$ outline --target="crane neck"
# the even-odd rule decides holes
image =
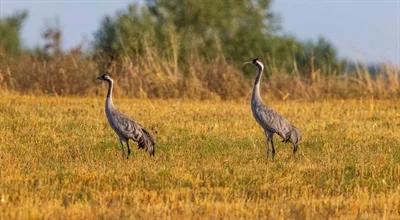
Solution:
[[[262,64],[258,64],[258,62],[256,65],[258,69],[256,78],[254,84],[252,96],[252,99],[257,101],[261,101],[260,89],[261,79],[263,72],[264,66]]]
[[[110,80],[107,80],[108,86],[108,90],[106,100],[106,105],[111,106],[113,105],[112,99],[113,87],[113,82],[110,78]]]

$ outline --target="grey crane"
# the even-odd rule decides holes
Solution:
[[[266,144],[266,154],[267,158],[269,157],[270,147],[272,150],[272,159],[274,159],[275,153],[275,149],[273,139],[273,135],[276,133],[283,139],[282,142],[290,142],[293,147],[293,154],[295,154],[298,148],[299,143],[301,139],[301,135],[299,130],[294,126],[286,119],[275,111],[264,104],[260,95],[260,83],[264,68],[263,63],[257,58],[245,63],[251,63],[255,65],[258,69],[257,75],[254,84],[251,101],[251,107],[253,115],[258,124],[262,127],[266,136],[267,143]]]
[[[105,110],[106,116],[111,127],[115,132],[118,135],[121,146],[123,157],[125,154],[125,149],[124,144],[128,145],[127,146],[127,153],[126,158],[128,158],[131,152],[129,144],[129,140],[132,140],[138,144],[138,149],[145,149],[153,157],[155,153],[155,142],[152,136],[143,126],[119,111],[114,107],[112,99],[113,81],[111,77],[106,73],[96,78],[99,80],[106,81],[108,84],[108,91],[105,106]]]

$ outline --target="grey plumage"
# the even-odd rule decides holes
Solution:
[[[301,135],[299,129],[292,125],[289,121],[272,109],[264,105],[262,99],[260,95],[260,83],[262,74],[264,69],[264,65],[257,59],[254,59],[250,62],[258,68],[258,72],[255,80],[253,90],[252,92],[251,105],[252,112],[254,117],[258,123],[263,129],[267,140],[266,153],[268,158],[271,147],[272,153],[272,160],[275,155],[275,149],[273,141],[273,135],[275,133],[281,137],[283,142],[290,142],[293,147],[293,154],[295,154],[298,148],[299,143],[301,139]]]
[[[111,77],[107,74],[103,74],[96,79],[106,81],[108,84],[108,91],[106,99],[105,108],[106,116],[109,123],[111,127],[119,137],[123,155],[124,157],[125,153],[124,144],[128,145],[127,146],[127,159],[131,152],[129,144],[129,140],[132,140],[138,144],[138,149],[145,149],[152,157],[155,153],[155,142],[152,136],[143,126],[119,111],[115,108],[112,101],[113,81]]]

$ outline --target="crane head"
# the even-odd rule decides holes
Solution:
[[[261,63],[259,59],[260,58],[255,58],[250,61],[242,63],[244,64],[242,65],[251,64],[257,65],[255,64],[260,63]]]
[[[97,77],[97,80],[109,81],[113,80],[112,79],[108,73],[105,73],[101,74],[101,75]]]
[[[243,63],[245,64],[243,65],[249,64],[253,64],[262,69],[264,68],[264,66],[262,62],[261,62],[259,58],[255,58],[251,60],[251,61]]]
[[[257,64],[257,61],[260,62],[259,58],[256,58],[252,59],[251,63],[256,64]]]

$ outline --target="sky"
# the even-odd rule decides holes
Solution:
[[[374,63],[381,62],[388,62],[400,66],[400,0],[273,0],[272,11],[280,16],[283,32],[297,37],[302,40],[315,40],[322,36],[329,40],[338,50],[340,56],[358,61],[365,61]],[[22,36],[26,47],[34,47],[42,43],[41,34],[46,25],[58,22],[63,31],[63,47],[69,49],[82,43],[86,46],[92,40],[95,32],[99,28],[102,18],[107,15],[113,15],[118,11],[126,8],[128,4],[136,1],[128,0],[0,0],[0,17],[12,15],[15,11],[25,9],[29,11],[29,16],[23,27]]]

